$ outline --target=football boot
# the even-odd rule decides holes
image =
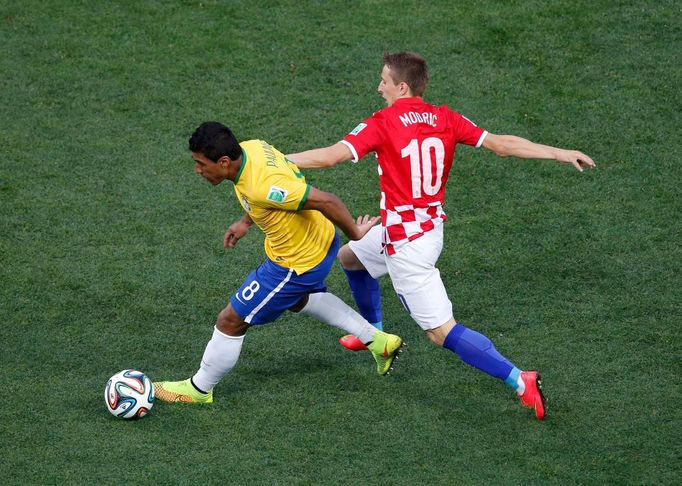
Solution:
[[[537,371],[531,370],[533,371],[521,371],[520,375],[525,385],[525,389],[523,393],[519,395],[523,406],[525,407],[534,409],[537,420],[543,420],[545,416],[545,400],[541,390],[541,378]]]
[[[387,374],[392,371],[394,362],[402,351],[402,348],[405,344],[399,336],[386,333],[382,331],[377,331],[372,342],[368,343],[367,347],[372,354],[377,364],[377,373],[382,376]]]
[[[166,402],[175,403],[208,404],[213,403],[213,392],[203,393],[197,390],[192,384],[190,379],[182,381],[170,382],[153,382],[155,397],[158,399]]]

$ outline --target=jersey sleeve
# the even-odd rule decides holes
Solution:
[[[263,182],[258,198],[263,207],[295,211],[300,210],[305,203],[311,187],[306,183],[304,178],[294,178],[279,176],[269,177]]]
[[[452,111],[451,113],[453,117],[453,124],[457,142],[471,146],[480,147],[488,132],[482,128],[481,128],[464,116],[456,112]]]
[[[348,146],[353,155],[353,160],[355,163],[369,153],[375,151],[381,142],[381,132],[376,114],[361,123],[350,132],[341,142]]]

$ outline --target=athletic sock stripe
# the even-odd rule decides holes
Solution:
[[[264,306],[273,298],[275,294],[277,294],[290,279],[294,269],[289,269],[287,276],[280,282],[276,288],[272,290],[264,300],[260,302],[258,306],[246,317],[245,322],[250,323],[253,318],[260,310]]]

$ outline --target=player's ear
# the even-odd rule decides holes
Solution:
[[[228,156],[221,156],[217,161],[217,163],[223,167],[229,167],[231,160]]]
[[[400,89],[401,95],[404,95],[409,94],[410,90],[409,86],[405,82],[401,82],[400,85]]]

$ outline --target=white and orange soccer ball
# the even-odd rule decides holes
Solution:
[[[108,409],[110,413],[117,417],[127,419],[141,418],[147,415],[153,406],[154,400],[154,390],[151,380],[140,371],[132,370],[127,370],[121,371],[110,378],[105,386],[104,397]]]

